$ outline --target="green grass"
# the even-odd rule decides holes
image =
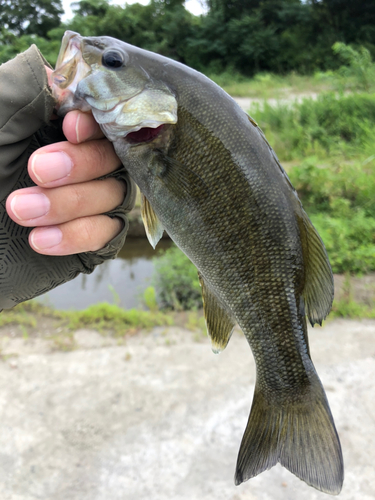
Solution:
[[[173,325],[173,318],[172,316],[160,311],[155,307],[149,311],[138,310],[136,309],[125,310],[117,305],[105,303],[95,304],[81,311],[67,311],[55,310],[49,307],[42,305],[35,301],[28,301],[17,306],[10,310],[4,310],[0,315],[0,326],[3,326],[12,324],[35,328],[38,326],[38,320],[44,316],[54,320],[55,327],[71,331],[83,328],[91,328],[101,332],[112,332],[117,336],[123,336],[141,329],[149,329],[155,326]],[[63,339],[61,342],[72,345],[72,339]],[[52,339],[56,337],[58,343],[62,337],[56,334]]]
[[[249,79],[229,68],[221,74],[207,74],[210,78],[227,91],[232,97],[249,97],[263,99],[283,99],[301,94],[321,93],[329,91],[340,92],[375,92],[375,64],[372,60],[370,52],[365,47],[354,48],[343,43],[337,42],[332,46],[332,50],[343,64],[337,71],[316,72],[312,75],[300,75],[294,72],[286,75],[278,75],[270,73],[260,73]]]
[[[144,311],[136,309],[125,310],[118,306],[106,303],[102,303],[93,305],[82,311],[69,311],[62,313],[64,322],[66,320],[66,327],[72,330],[84,327],[90,327],[100,331],[111,330],[118,336],[122,336],[140,329],[149,329],[155,326],[161,326],[173,324],[173,320],[171,316],[157,310],[151,311]]]
[[[316,155],[321,159],[334,155],[349,159],[356,157],[370,156],[374,153],[375,127],[375,94],[355,94],[344,96],[338,96],[332,93],[323,93],[316,100],[310,99],[305,99],[300,103],[296,103],[292,105],[280,104],[273,106],[267,103],[263,106],[255,104],[250,109],[251,116],[255,119],[279,157],[281,161],[287,161],[306,158],[307,156]]]
[[[309,76],[292,73],[284,76],[267,73],[262,73],[258,74],[253,78],[247,78],[239,74],[228,71],[219,75],[212,74],[208,75],[212,80],[220,86],[233,97],[249,97],[263,99],[283,99],[293,95],[314,93],[318,93],[328,90],[334,90],[335,86],[333,81],[332,76],[320,74]]]

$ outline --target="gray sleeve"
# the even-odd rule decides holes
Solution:
[[[0,200],[4,199],[12,190],[23,169],[27,167],[27,161],[30,154],[29,150],[35,133],[44,126],[49,125],[54,105],[54,99],[48,87],[47,75],[43,64],[47,64],[34,44],[29,49],[12,60],[0,66],[0,101],[1,105],[0,122]]]

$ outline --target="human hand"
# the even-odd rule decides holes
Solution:
[[[44,146],[33,153],[29,159],[28,170],[30,176],[37,186],[17,190],[10,194],[6,203],[7,212],[14,222],[24,227],[34,227],[29,236],[30,246],[38,253],[48,255],[67,255],[101,249],[121,231],[123,223],[118,217],[112,218],[102,214],[114,209],[122,203],[125,193],[125,183],[113,178],[95,180],[116,170],[121,164],[113,149],[112,144],[104,138],[92,115],[73,110],[65,116],[63,123],[63,131],[67,141]]]

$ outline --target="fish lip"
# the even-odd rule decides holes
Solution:
[[[81,49],[81,43],[82,37],[78,33],[68,30],[64,34],[55,67],[56,69],[63,65],[66,53],[70,51],[71,52],[72,47],[79,50]],[[75,53],[78,51],[76,50]]]
[[[90,67],[83,58],[83,49],[82,45],[83,39],[78,33],[71,31],[66,31],[64,35],[56,63],[55,69],[52,75],[52,92],[57,102],[55,108],[59,116],[63,116],[72,109],[76,109],[77,100],[75,96],[76,91],[79,81],[91,71]],[[83,101],[80,105],[80,109],[87,108]]]

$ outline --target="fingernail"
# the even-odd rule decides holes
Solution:
[[[80,133],[79,124],[81,117],[81,113],[78,113],[75,128],[77,144],[78,143],[80,142]]]
[[[46,228],[34,229],[30,235],[31,243],[34,247],[40,250],[53,247],[61,243],[62,239],[62,232],[59,228],[55,227]]]
[[[50,206],[50,202],[48,198],[43,194],[23,194],[23,195],[15,195],[11,201],[11,209],[18,219],[23,221],[24,220],[34,219],[42,216],[48,213]]]
[[[38,181],[42,183],[51,182],[68,176],[72,169],[73,163],[70,157],[65,152],[55,152],[53,153],[38,154],[33,157],[31,164],[31,169]]]

